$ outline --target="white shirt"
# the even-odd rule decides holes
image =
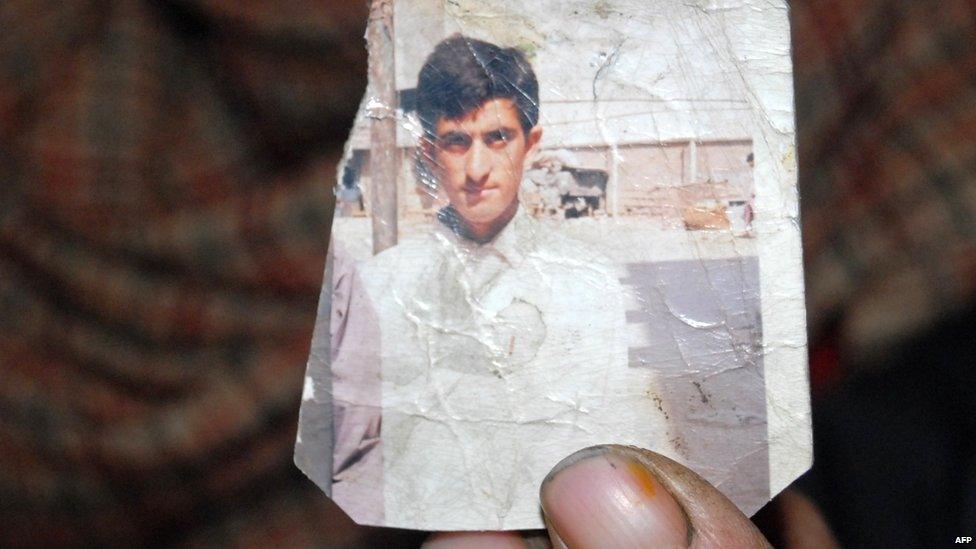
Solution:
[[[659,448],[666,437],[663,414],[652,403],[653,371],[628,367],[622,287],[613,266],[592,250],[521,212],[490,242],[480,245],[460,237],[441,223],[428,235],[405,241],[367,261],[359,274],[363,289],[357,303],[350,303],[349,315],[363,314],[377,320],[380,344],[374,360],[378,360],[381,401],[380,441],[382,478],[363,472],[344,476],[337,470],[335,498],[342,506],[363,504],[355,485],[382,486],[382,515],[365,519],[390,526],[430,529],[521,529],[542,527],[537,499],[539,484],[552,466],[574,450],[598,443],[637,444]],[[334,364],[336,402],[357,400],[356,391],[343,389],[343,372],[355,362],[362,366],[367,351],[360,347],[345,367],[340,356]],[[337,426],[337,451],[342,442],[344,426]]]

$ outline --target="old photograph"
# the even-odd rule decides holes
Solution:
[[[761,165],[780,154],[761,126],[749,82],[735,77],[735,45],[715,43],[715,34],[749,13],[667,13],[664,4],[644,7],[636,19],[618,11],[594,12],[591,3],[553,6],[574,28],[545,23],[546,5],[529,8],[503,2],[479,10],[425,0],[396,4],[391,78],[395,106],[378,101],[378,83],[372,80],[339,170],[329,257],[306,385],[295,461],[358,523],[420,529],[516,529],[541,527],[537,484],[562,456],[589,445],[611,443],[647,447],[695,468],[749,513],[770,498],[776,458],[770,454],[764,307],[762,188],[756,181],[780,172]],[[385,138],[374,124],[386,117],[397,122]]]

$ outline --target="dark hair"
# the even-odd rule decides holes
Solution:
[[[419,72],[417,89],[417,110],[420,121],[426,133],[432,135],[440,118],[458,119],[492,99],[512,99],[516,105],[523,131],[527,134],[537,123],[539,114],[538,83],[532,67],[522,52],[514,48],[502,48],[494,44],[455,34],[437,44]]]

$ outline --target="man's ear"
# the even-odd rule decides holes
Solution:
[[[536,153],[541,140],[543,130],[541,126],[538,124],[531,128],[526,137],[526,148],[527,152],[526,157],[531,159]]]
[[[421,138],[419,143],[422,155],[421,161],[425,164],[429,172],[434,174],[438,164],[437,156],[438,146],[433,140],[431,136],[426,135]]]

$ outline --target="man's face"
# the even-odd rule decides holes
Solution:
[[[511,99],[491,99],[459,119],[451,120],[442,117],[437,123],[434,138],[425,144],[425,152],[432,161],[433,171],[455,210],[478,236],[490,236],[492,229],[499,230],[507,223],[517,208],[518,192],[526,160],[534,150],[541,136],[541,129],[537,126],[526,135],[521,126],[516,104]]]

